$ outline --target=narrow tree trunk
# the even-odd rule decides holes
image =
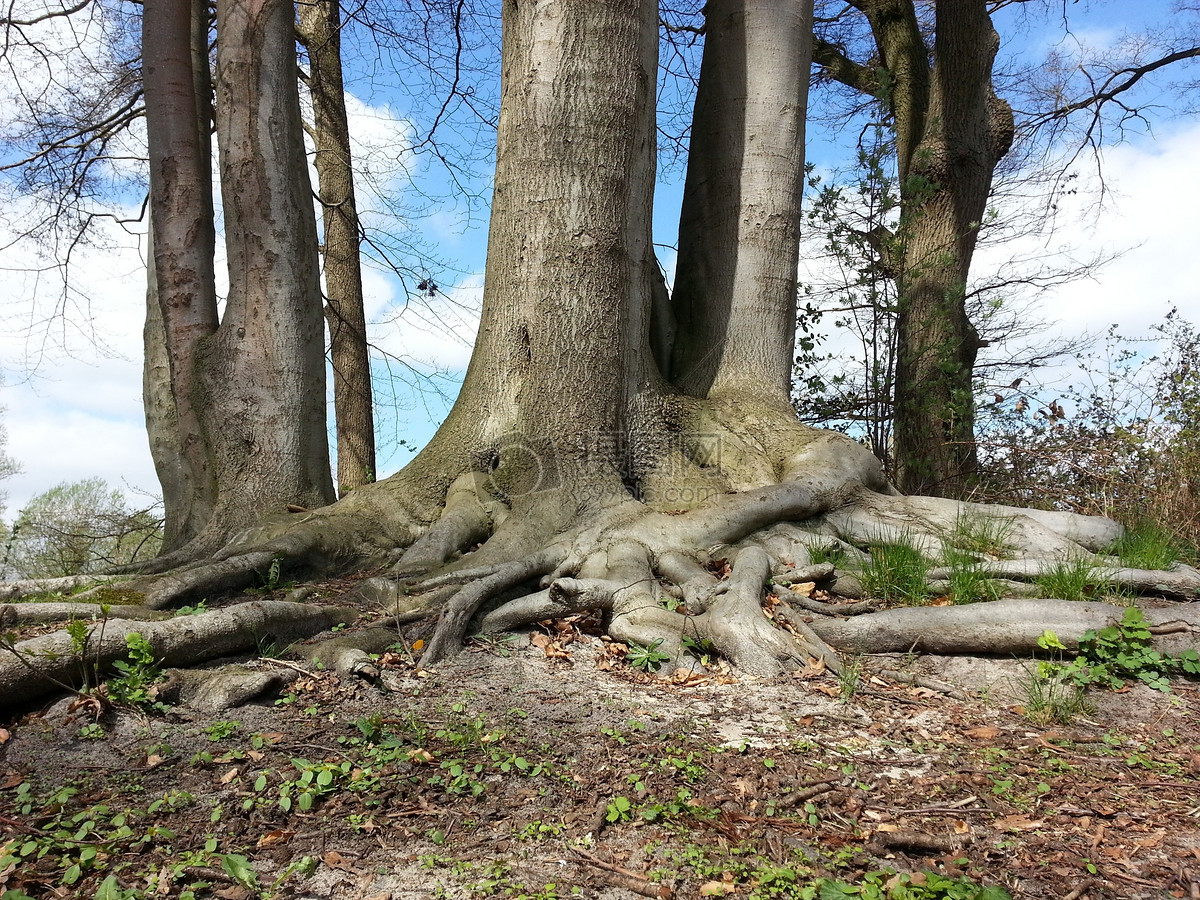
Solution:
[[[895,456],[900,487],[907,492],[957,497],[967,490],[977,467],[972,380],[979,340],[964,308],[967,279],[996,164],[1008,152],[1013,136],[1013,119],[1009,106],[995,96],[990,74],[999,42],[983,0],[938,5],[932,81],[920,142],[902,148],[902,257],[900,271],[896,395]],[[909,55],[925,57],[924,42],[911,47]]]
[[[198,343],[217,328],[210,142],[211,92],[207,54],[207,4],[148,0],[143,11],[143,74],[150,163],[150,230],[144,382],[145,408],[152,455],[163,489],[166,518],[163,547],[165,553],[181,547],[198,534],[211,513],[215,498],[197,406],[204,401],[194,392],[192,379]]]
[[[680,228],[678,272],[672,302],[677,328],[669,379],[684,392],[702,398],[751,392],[787,402],[793,361],[800,208],[804,176],[804,132],[811,47],[812,4],[793,0],[715,0],[707,4],[705,46],[694,115]]]
[[[307,48],[310,63],[309,88],[313,102],[315,157],[324,227],[325,317],[329,333],[334,385],[334,406],[337,441],[337,482],[341,495],[376,478],[372,385],[366,330],[360,260],[360,228],[356,204],[348,122],[343,85],[340,32],[340,5],[338,0],[313,0],[299,4],[299,27]]]
[[[222,0],[218,3],[217,122],[230,289],[220,327],[203,342],[198,354],[195,389],[203,398],[202,423],[219,500],[207,530],[221,539],[290,504],[313,508],[333,501],[325,420],[325,375],[315,219],[304,151],[296,75],[294,6],[284,0]]]

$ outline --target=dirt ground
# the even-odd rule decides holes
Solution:
[[[716,667],[665,680],[631,669],[621,652],[582,622],[561,622],[503,641],[475,644],[449,664],[422,672],[402,648],[383,656],[375,683],[285,661],[249,663],[287,676],[287,685],[259,702],[212,716],[180,704],[160,713],[110,709],[96,721],[93,705],[65,698],[0,726],[0,897],[10,898],[277,897],[367,900],[457,898],[812,897],[818,877],[857,886],[868,872],[890,870],[932,884],[929,873],[1003,887],[1015,898],[1200,898],[1200,693],[1195,682],[1175,682],[1169,694],[1134,685],[1122,693],[1096,693],[1069,725],[1030,722],[1027,663],[997,659],[860,658],[843,677],[811,669],[785,679],[754,682]],[[884,666],[958,686],[949,693],[872,674]],[[948,891],[918,896],[977,896]]]

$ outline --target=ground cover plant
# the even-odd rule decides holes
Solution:
[[[421,669],[403,643],[378,655],[379,679],[341,675],[312,663],[267,663],[291,677],[276,693],[231,714],[180,703],[150,716],[130,705],[103,708],[72,697],[7,720],[0,735],[0,896],[6,898],[309,898],[510,897],[981,898],[1068,896],[1099,898],[1186,897],[1200,881],[1195,799],[1200,781],[1200,689],[1174,676],[1168,694],[1140,684],[1117,693],[1093,685],[1090,708],[1066,723],[1033,720],[1024,706],[1018,663],[978,659],[949,669],[931,658],[861,657],[852,696],[829,670],[747,685],[718,661],[665,680],[631,666],[627,648],[599,635],[594,622],[576,618],[540,628],[497,651],[483,643],[436,670]]]

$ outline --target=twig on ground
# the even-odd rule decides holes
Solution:
[[[605,878],[612,886],[623,888],[643,896],[668,900],[674,896],[674,890],[668,885],[652,881],[638,874],[611,863],[606,862],[579,848],[572,848],[574,853],[579,856],[581,863],[602,870]]]

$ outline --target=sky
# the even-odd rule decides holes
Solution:
[[[158,488],[144,433],[141,399],[141,334],[145,294],[144,260],[136,238],[108,248],[86,248],[75,258],[76,280],[86,294],[59,298],[50,275],[31,271],[43,263],[28,246],[8,250],[0,267],[0,401],[9,454],[22,470],[4,484],[8,520],[31,498],[61,482],[99,476],[128,493],[133,504],[149,504]],[[1180,120],[1157,123],[1154,133],[1104,151],[1103,164],[1108,194],[1103,212],[1083,214],[1086,189],[1063,205],[1053,237],[1027,249],[1031,252],[1067,248],[1078,257],[1117,252],[1122,255],[1086,280],[1059,286],[1040,299],[1039,313],[1053,332],[1066,336],[1101,332],[1114,323],[1127,335],[1143,334],[1173,306],[1194,320],[1200,316],[1200,258],[1196,212],[1200,205],[1200,122]],[[460,272],[428,303],[410,303],[400,283],[376,270],[367,272],[367,302],[374,343],[403,362],[376,365],[381,476],[396,470],[426,441],[446,412],[469,356],[481,298],[486,222],[478,215],[472,228],[464,229],[460,213],[443,213],[422,220],[422,234]],[[350,97],[361,158],[381,160],[411,132],[402,114],[375,99],[371,103]],[[656,214],[656,240],[673,244],[679,201],[678,172],[660,189]],[[381,173],[383,186],[402,194],[408,177],[419,178],[424,164],[392,155],[393,168]],[[976,267],[1003,266],[1010,249],[1001,254],[982,249]],[[809,157],[821,163],[829,148],[815,142]],[[0,215],[0,226],[20,216],[19,208]],[[420,373],[421,391],[409,388],[413,371]],[[672,269],[671,253],[664,250],[664,265]]]

